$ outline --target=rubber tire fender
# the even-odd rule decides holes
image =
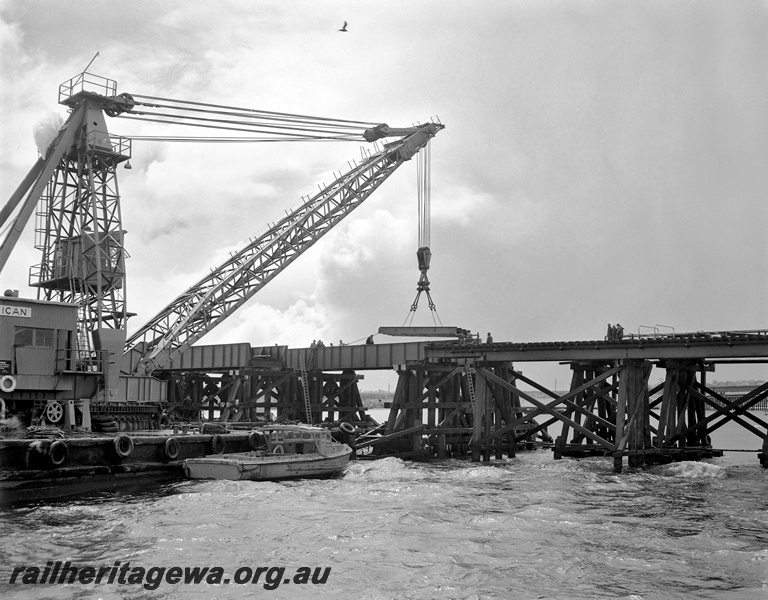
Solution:
[[[356,434],[357,431],[355,427],[351,424],[347,422],[342,422],[339,426],[340,431],[348,435],[352,435]]]
[[[262,434],[256,431],[252,431],[249,435],[248,439],[249,445],[253,451],[261,449],[265,447],[265,441]]]
[[[126,434],[120,434],[114,438],[113,444],[115,451],[120,458],[127,458],[133,451],[134,447],[134,443],[131,437]]]
[[[165,440],[163,448],[165,456],[169,460],[174,460],[178,458],[180,451],[180,444],[177,438],[173,437],[169,437]]]
[[[68,447],[64,441],[60,440],[55,440],[49,445],[48,451],[49,459],[53,467],[59,467],[65,462],[68,456]]]

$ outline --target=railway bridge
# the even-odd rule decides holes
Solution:
[[[708,385],[707,376],[720,364],[768,363],[768,330],[641,335],[630,335],[618,340],[479,343],[475,340],[329,346],[317,348],[294,348],[243,344],[191,347],[162,373],[170,382],[169,401],[221,411],[223,418],[250,422],[266,414],[275,414],[278,420],[300,420],[314,423],[344,421],[369,429],[374,425],[366,415],[357,384],[367,370],[393,369],[399,376],[388,421],[355,441],[360,452],[417,459],[469,455],[475,460],[489,460],[539,445],[553,447],[554,457],[612,456],[616,472],[626,461],[631,468],[657,462],[697,459],[722,453],[711,445],[711,433],[731,421],[763,440],[757,452],[761,464],[768,468],[768,423],[753,411],[768,399],[768,382],[727,396]],[[555,363],[571,370],[568,391],[560,393],[526,375],[522,363]],[[653,370],[662,383],[651,385]]]

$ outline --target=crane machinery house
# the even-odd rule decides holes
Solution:
[[[5,295],[0,300],[0,374],[14,377],[17,387],[31,382],[27,378],[36,378],[36,388],[46,378],[52,379],[47,387],[53,388],[53,378],[60,372],[73,369],[71,351],[72,339],[77,329],[77,307],[73,304],[27,299]]]
[[[73,406],[81,403],[74,396],[86,397],[93,392],[96,379],[101,370],[97,356],[78,356],[74,349],[78,326],[78,314],[76,304],[20,298],[13,291],[0,298],[0,388],[7,404],[13,404],[17,396],[29,400],[29,392],[34,392],[35,403],[41,411],[47,410],[51,421],[60,421],[71,401]]]

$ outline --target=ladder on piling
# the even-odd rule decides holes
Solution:
[[[309,392],[308,375],[307,369],[303,353],[299,353],[299,359],[302,381],[303,394],[305,406],[306,421],[308,425],[312,425],[312,418],[310,398]]]

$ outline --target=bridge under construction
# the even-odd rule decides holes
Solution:
[[[246,434],[233,432],[273,420],[323,424],[346,436],[360,458],[391,456],[414,459],[455,456],[486,460],[541,446],[552,448],[555,458],[599,455],[613,458],[615,470],[653,463],[718,455],[710,435],[728,421],[759,437],[758,461],[768,468],[768,424],[753,411],[768,398],[768,382],[731,398],[707,385],[707,377],[718,365],[768,362],[768,331],[695,332],[687,334],[609,335],[605,340],[522,343],[481,341],[463,329],[441,325],[430,292],[430,141],[446,127],[435,118],[409,127],[277,112],[117,91],[117,82],[86,71],[59,85],[59,103],[71,112],[0,212],[0,273],[32,217],[39,262],[29,268],[29,285],[38,295],[32,299],[10,288],[0,300],[0,480],[22,488],[36,478],[56,488],[66,474],[76,488],[84,477],[176,470],[182,459],[208,453],[248,450]],[[362,143],[361,156],[254,236],[128,335],[129,312],[125,296],[127,247],[117,175],[119,165],[129,168],[135,140],[203,143],[310,141]],[[414,158],[417,170],[419,226],[417,294],[410,308],[410,323],[424,294],[436,326],[424,328],[405,326],[379,332],[444,340],[299,348],[242,343],[199,345],[203,339],[370,197],[391,175]],[[399,377],[387,422],[375,423],[367,416],[357,384],[368,370],[392,370]],[[555,363],[570,371],[570,388],[563,394],[526,374],[526,363]],[[179,135],[133,136],[111,135],[106,124],[111,118],[172,126]],[[649,385],[653,369],[663,373],[660,385]],[[172,423],[198,432],[168,433]],[[206,430],[216,418],[218,430]]]
[[[470,456],[474,461],[513,455],[521,448],[552,447],[555,458],[602,455],[613,458],[615,471],[621,471],[625,456],[630,467],[713,456],[722,452],[711,445],[711,433],[731,421],[764,440],[756,451],[761,464],[768,467],[768,423],[749,409],[766,404],[768,383],[743,391],[736,398],[719,393],[707,385],[707,377],[718,365],[768,362],[768,331],[740,331],[627,337],[617,340],[524,343],[512,342],[480,343],[475,339],[302,348],[278,346],[252,347],[247,344],[192,347],[163,374],[171,383],[169,401],[182,406],[185,397],[196,409],[227,410],[225,417],[248,422],[273,413],[278,420],[300,420],[312,423],[345,421],[370,430],[357,383],[366,370],[396,370],[398,380],[388,419],[373,432],[356,440],[358,452],[366,449],[370,455],[422,459],[431,457]],[[569,391],[559,393],[525,375],[525,363],[554,362],[570,370]],[[651,372],[663,373],[663,383],[650,387]]]

